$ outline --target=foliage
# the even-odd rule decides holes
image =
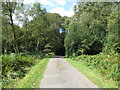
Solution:
[[[108,23],[107,27],[109,28],[107,28],[108,34],[107,33],[106,37],[105,50],[104,48],[105,52],[109,53],[107,52],[111,52],[116,53],[116,52],[120,53],[120,47],[119,34],[119,28],[118,15],[119,14],[118,9],[118,5],[113,11],[108,18]]]
[[[90,55],[92,56],[88,55],[83,55],[76,57],[72,57],[72,59],[78,62],[83,62],[91,69],[95,69],[99,71],[97,72],[101,73],[99,74],[109,80],[111,79],[117,82],[120,81],[118,75],[119,75],[118,64],[119,60],[118,62],[119,58],[119,55],[118,54],[108,55],[106,53],[106,55],[102,53],[101,54],[95,55]]]
[[[30,69],[30,67],[34,65],[38,62],[40,62],[41,57],[42,58],[39,53],[39,55],[35,54],[37,55],[31,55],[23,53],[19,54],[10,53],[12,54],[8,55],[3,55],[1,56],[2,60],[2,78],[3,82],[1,83],[3,83],[3,87],[7,86],[7,84],[8,84],[14,80],[23,78],[25,75]]]
[[[19,7],[20,9],[20,5],[21,6],[24,4],[17,2],[13,2],[3,1],[2,4],[2,10],[3,16],[2,14],[3,18],[5,14],[7,20],[6,23],[7,25],[9,23],[12,29],[12,32],[13,36],[12,34],[13,43],[12,41],[13,47],[14,52],[19,52],[17,41],[16,33],[14,25],[13,17],[13,13],[14,14],[16,9]],[[8,34],[8,33],[7,32],[7,34]],[[6,36],[7,36],[7,35],[6,34]],[[6,39],[7,41],[7,38]]]
[[[18,88],[39,88],[40,86],[40,81],[43,77],[44,72],[46,68],[46,66],[50,58],[46,57],[46,58],[39,62],[34,66],[33,66],[23,79],[22,79],[18,82],[16,83],[15,87]]]
[[[92,55],[97,54],[103,51],[104,52],[108,53],[108,54],[112,52],[119,53],[120,49],[120,46],[118,36],[118,13],[119,15],[118,8],[118,4],[109,2],[95,2],[97,3],[90,2],[84,3],[78,3],[78,5],[76,5],[74,10],[75,14],[70,20],[66,18],[65,24],[67,32],[65,39],[65,44],[64,44],[66,51],[67,56],[76,55],[86,54],[90,54]],[[68,20],[70,21],[68,23]]]
[[[100,74],[98,67],[96,70],[96,68],[92,68],[91,70],[91,66],[89,66],[88,67],[87,62],[83,61],[83,59],[87,59],[88,57],[88,60],[91,56],[90,57],[88,56],[85,57],[85,55],[83,56],[80,57],[82,58],[78,57],[81,58],[77,60],[73,60],[76,58],[70,59],[72,58],[66,58],[68,62],[81,72],[83,74],[90,80],[100,88],[114,88],[115,89],[116,88],[117,90],[118,86],[118,82],[113,80],[114,79],[109,79],[102,75],[101,76],[101,72]],[[97,57],[95,56],[95,54],[93,58]],[[105,56],[100,56],[100,57],[104,57]],[[99,55],[97,56],[99,57]]]
[[[3,84],[3,88],[39,88],[40,82],[41,78],[42,80],[43,74],[44,72],[47,64],[49,60],[49,57],[44,58],[46,59],[39,59],[39,61],[35,64],[37,65],[32,66],[28,72],[26,73],[24,77],[15,79],[10,79],[8,84]]]
[[[6,3],[3,3],[4,9],[3,7],[3,12],[4,12],[1,17],[2,17],[3,21],[2,23],[3,25],[3,36],[2,40],[3,46],[2,52],[7,54],[10,53],[15,53],[18,48],[19,52],[31,52],[44,51],[45,48],[46,50],[46,45],[50,44],[52,48],[51,49],[50,51],[56,53],[54,54],[59,54],[58,51],[62,53],[59,53],[64,55],[64,48],[63,43],[64,45],[64,39],[65,35],[64,33],[60,33],[59,29],[64,29],[64,24],[63,26],[64,21],[62,17],[58,14],[47,13],[45,9],[41,8],[41,4],[39,3],[35,3],[28,8],[30,9],[26,9],[27,6],[24,5],[20,8],[15,8],[15,12],[13,13],[12,14],[12,18],[14,14],[17,18],[18,21],[19,19],[21,23],[22,21],[22,26],[23,27],[17,26],[13,19],[13,24],[11,28],[10,26],[12,25],[8,22],[11,22],[9,18],[6,14],[5,12],[9,12],[10,11],[6,11],[7,5]],[[9,2],[9,6],[12,7],[13,2]],[[31,19],[33,20],[28,20],[29,17],[33,18]],[[28,17],[26,17],[26,12],[28,15]],[[20,18],[23,18],[23,20],[20,20]],[[50,52],[46,52],[46,54],[48,53]],[[18,4],[19,6],[19,3],[15,3]],[[12,36],[14,35],[15,37]],[[22,17],[21,15],[22,13]]]
[[[2,51],[3,55],[1,55],[3,64],[2,63],[3,70],[2,75],[3,81],[3,85],[7,86],[10,82],[14,82],[14,79],[19,79],[23,78],[28,71],[29,71],[30,67],[34,65],[38,62],[40,58],[42,58],[46,55],[61,55],[72,56],[77,57],[74,59],[80,60],[78,61],[84,62],[91,68],[95,68],[104,76],[108,79],[112,78],[114,80],[119,81],[118,77],[117,79],[118,73],[117,65],[118,61],[118,55],[116,54],[120,53],[120,44],[118,36],[119,36],[118,30],[119,26],[118,20],[119,10],[119,2],[80,2],[79,1],[77,5],[75,5],[74,10],[75,14],[71,17],[63,16],[65,17],[63,17],[56,13],[51,13],[47,12],[45,8],[42,8],[40,3],[35,3],[30,6],[25,5],[21,2],[4,2],[6,1],[2,2],[2,15],[0,15],[0,18],[2,18]],[[13,16],[15,16],[16,20],[20,22],[19,24],[16,24],[16,22],[13,18]],[[97,56],[86,56],[88,55],[95,55]],[[99,54],[101,52],[105,54],[106,55],[100,54]]]

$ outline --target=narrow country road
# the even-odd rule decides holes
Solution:
[[[71,65],[62,57],[54,57],[52,58],[51,58],[47,66],[47,68],[44,74],[43,80],[42,78],[40,85],[40,88],[99,88],[89,80],[81,73],[75,68]]]

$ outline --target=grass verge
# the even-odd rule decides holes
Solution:
[[[94,83],[100,88],[118,88],[118,87],[114,81],[112,80],[106,80],[106,78],[104,78],[104,77],[100,75],[99,71],[95,69],[96,68],[91,69],[84,63],[86,62],[79,61],[81,62],[73,60],[69,58],[66,58],[67,61],[82,73],[90,80]]]
[[[15,88],[39,88],[40,86],[40,81],[43,77],[44,72],[46,68],[48,62],[50,58],[46,58],[42,60],[30,69],[30,70],[23,79],[19,80],[15,83]]]

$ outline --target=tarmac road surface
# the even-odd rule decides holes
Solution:
[[[93,83],[81,73],[75,68],[67,62],[64,58],[65,57],[59,56],[61,57],[55,57],[51,58],[47,66],[47,68],[44,74],[43,80],[42,78],[40,85],[40,88],[98,88],[98,86],[97,86]]]

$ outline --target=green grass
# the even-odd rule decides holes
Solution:
[[[35,79],[31,79],[32,78],[32,76],[35,77],[41,78],[44,70],[47,64],[47,62],[52,56],[49,55],[49,56],[42,56],[42,54],[39,53],[29,53],[29,54],[28,53],[19,53],[18,55],[17,53],[11,53],[11,54],[3,54],[3,55],[0,55],[0,62],[2,62],[2,72],[1,72],[1,77],[2,77],[2,86],[3,88],[17,88],[19,86],[19,87],[26,87],[27,86],[27,87],[30,86],[31,88],[32,84],[33,84],[33,86],[36,86],[36,84],[32,83],[31,85],[30,83],[28,83],[31,80],[31,83],[33,81],[33,82],[37,83],[36,81],[38,80],[36,78]],[[36,73],[41,76],[37,76]],[[36,72],[39,71],[39,74]],[[25,84],[25,83],[28,83],[28,85]],[[26,86],[23,85],[24,83]],[[39,68],[37,68],[37,65]],[[32,75],[32,73],[35,73]],[[30,75],[32,75],[31,78]],[[27,80],[25,78],[27,78]],[[32,72],[32,73],[29,73]],[[38,65],[38,64],[40,64]],[[37,69],[39,69],[37,70]],[[28,80],[28,82],[27,81]],[[22,81],[24,81],[22,82]],[[23,83],[23,82],[25,82]],[[44,59],[43,58],[44,58]],[[35,70],[36,70],[36,71]],[[29,76],[29,77],[28,77]],[[35,79],[36,79],[36,80]],[[26,80],[26,81],[25,81]],[[22,85],[22,86],[21,85]]]
[[[66,58],[67,61],[76,68],[88,78],[90,79],[88,80],[90,80],[94,83],[100,88],[118,88],[118,87],[115,81],[106,79],[105,77],[101,76],[101,75],[98,70],[94,68],[90,69],[91,68],[84,63],[86,62],[73,60],[69,58]]]
[[[41,62],[42,58],[40,55],[39,53],[39,55],[35,54],[33,55],[21,53],[18,54],[14,53],[10,53],[12,54],[8,54],[0,55],[0,57],[2,60],[1,59],[2,63],[2,73],[1,78],[2,76],[2,87],[5,88],[14,88],[14,82],[16,82],[24,77],[25,77],[26,73],[28,73],[28,70],[29,72],[31,68],[39,62]]]
[[[43,77],[44,72],[46,68],[46,66],[50,58],[46,58],[44,59],[30,69],[30,70],[23,79],[19,80],[20,81],[16,83],[15,87],[18,88],[39,88],[40,86],[40,81]]]

